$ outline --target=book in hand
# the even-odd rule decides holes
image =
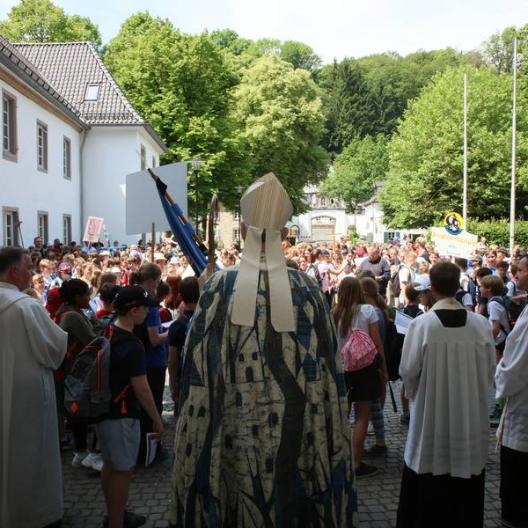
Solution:
[[[155,433],[146,433],[146,450],[145,463],[145,467],[149,467],[153,462],[156,456],[160,440],[159,439],[159,435]]]

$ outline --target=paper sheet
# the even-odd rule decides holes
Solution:
[[[159,444],[159,439],[156,433],[146,433],[146,446],[145,467],[150,466],[153,462],[156,456],[157,451]]]
[[[410,322],[414,319],[400,311],[396,311],[395,320],[395,325],[398,333],[402,335],[406,335]]]

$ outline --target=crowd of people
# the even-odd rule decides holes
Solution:
[[[355,479],[373,476],[380,467],[363,461],[383,457],[391,447],[384,428],[384,410],[388,381],[402,377],[401,422],[409,427],[398,512],[398,527],[483,526],[485,469],[490,426],[499,428],[502,514],[504,526],[528,527],[528,509],[524,496],[528,459],[528,316],[528,258],[518,246],[513,253],[482,240],[471,260],[440,255],[424,237],[382,244],[352,243],[345,237],[334,243],[296,243],[280,231],[287,218],[246,213],[242,224],[246,247],[232,246],[217,252],[217,272],[203,284],[172,238],[155,245],[65,246],[57,240],[46,246],[38,236],[30,249],[0,248],[0,330],[2,337],[1,527],[59,526],[63,514],[60,450],[72,449],[72,466],[100,472],[107,509],[103,524],[111,528],[140,526],[146,519],[125,509],[133,467],[145,463],[148,433],[160,438],[163,432],[163,395],[167,373],[177,421],[170,524],[176,526],[357,526]],[[65,406],[66,381],[78,356],[101,335],[110,342],[109,386],[112,396],[108,411],[96,421],[77,415]],[[497,402],[489,417],[488,396],[494,383]],[[373,429],[376,443],[364,449],[369,423]],[[38,489],[33,506],[27,507],[27,488]],[[28,447],[38,437],[41,443],[34,457]],[[170,456],[161,445],[156,454],[158,461]],[[285,262],[269,264],[279,251]],[[397,314],[405,315],[408,325],[402,329]]]

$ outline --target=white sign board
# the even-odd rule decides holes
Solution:
[[[84,242],[93,243],[97,243],[103,226],[104,219],[102,218],[89,216],[87,220],[84,232],[83,239]]]
[[[151,231],[153,221],[157,232],[171,230],[170,226],[166,218],[155,182],[147,170],[126,175],[126,235],[135,235]],[[168,186],[168,192],[180,207],[185,215],[187,215],[187,162],[182,162],[152,168],[153,172]]]
[[[434,227],[432,230],[432,241],[440,255],[464,258],[469,259],[473,257],[477,244],[477,236],[464,231],[457,235],[452,235],[443,227]]]

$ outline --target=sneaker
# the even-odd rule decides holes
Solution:
[[[74,452],[74,456],[72,462],[72,466],[75,467],[83,467],[82,463],[85,458],[87,458],[88,454],[87,452]]]
[[[370,465],[361,462],[359,466],[355,469],[355,475],[357,479],[359,479],[369,477],[377,473],[380,470],[377,467]]]
[[[388,450],[386,445],[381,446],[381,445],[374,444],[373,446],[368,449],[364,451],[366,455],[371,456],[379,456],[386,455]]]
[[[103,467],[104,463],[100,454],[96,453],[89,453],[81,462],[82,466],[86,468],[91,469],[97,472],[101,472]]]
[[[123,528],[138,528],[146,523],[146,517],[141,515],[136,514],[131,511],[125,511],[124,518]],[[103,521],[102,528],[108,528],[108,524],[109,524],[107,515],[104,515]]]
[[[367,432],[367,436],[375,436],[375,432],[372,423],[370,423]]]

